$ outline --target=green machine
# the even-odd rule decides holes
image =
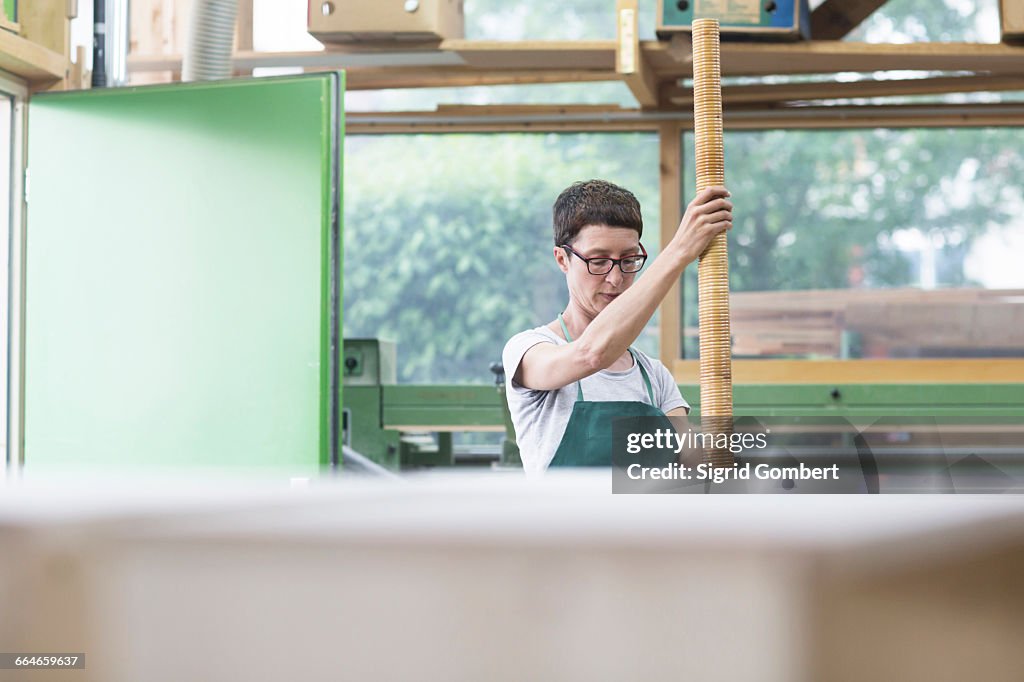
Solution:
[[[522,466],[504,398],[504,384],[500,366],[491,367],[497,379],[496,385],[420,385],[395,383],[395,346],[390,343],[367,339],[345,340],[346,389],[345,443],[372,460],[392,469],[486,463],[508,468]],[[887,418],[894,416],[922,419],[1024,419],[1024,384],[768,384],[734,386],[735,416],[803,418],[804,417]],[[484,431],[505,432],[503,443],[488,456],[461,459],[451,444],[452,433]],[[700,416],[699,386],[685,383],[679,387],[692,406],[694,416]],[[436,440],[424,436],[435,432]]]
[[[342,413],[342,436],[344,445],[391,469],[399,469],[401,464],[400,449],[400,435],[398,431],[384,428],[380,412],[384,387],[396,385],[396,360],[395,343],[373,339],[344,339],[342,374],[347,401]]]
[[[498,363],[489,368],[495,377],[494,385],[416,385],[396,383],[396,348],[393,343],[374,339],[344,339],[343,380],[345,387],[345,407],[343,411],[343,444],[375,462],[391,469],[462,465],[493,465],[517,467],[520,463],[504,395],[504,376]],[[505,434],[499,446],[479,445],[455,446],[453,435],[459,432],[497,432]]]

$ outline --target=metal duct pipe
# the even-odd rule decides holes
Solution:
[[[231,76],[231,55],[234,37],[237,7],[237,0],[196,0],[191,20],[187,46],[183,62],[182,80],[187,81],[224,79]]]
[[[127,84],[127,61],[129,25],[128,20],[128,0],[94,0],[93,6],[94,18],[93,66],[92,79],[92,87],[121,86]]]

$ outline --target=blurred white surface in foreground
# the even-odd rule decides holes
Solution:
[[[610,471],[578,471],[527,481],[517,476],[445,473],[408,477],[400,481],[317,479],[296,487],[286,479],[9,479],[0,496],[0,651],[86,653],[87,670],[11,673],[33,679],[122,680],[520,680],[524,679],[609,680],[658,678],[798,680],[853,679],[884,670],[886,679],[922,680],[962,673],[998,681],[1024,670],[1020,574],[1024,564],[1024,497],[936,496],[611,495]]]

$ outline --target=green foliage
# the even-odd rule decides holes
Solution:
[[[910,130],[879,129],[847,131],[775,131],[760,133],[734,132],[726,136],[726,179],[736,204],[735,223],[730,241],[731,287],[737,291],[847,287],[860,283],[851,279],[851,268],[864,268],[866,285],[886,287],[916,284],[914,274],[906,257],[890,240],[896,231],[917,230],[933,241],[948,244],[963,255],[964,246],[987,229],[989,225],[1008,222],[1021,195],[1013,180],[1020,175],[1024,161],[1014,147],[1020,131],[1012,129]],[[938,285],[966,285],[961,269],[948,270]],[[687,156],[692,159],[692,135],[687,135]],[[687,187],[695,186],[691,167]]]
[[[994,129],[960,129],[732,132],[725,136],[726,182],[733,194],[735,223],[730,238],[730,288],[734,291],[789,290],[856,287],[917,286],[919,277],[913,255],[895,242],[904,237],[943,245],[936,286],[978,286],[965,277],[963,263],[972,242],[992,226],[1013,224],[1024,198],[1017,180],[1024,172],[1024,158],[1019,151],[1019,129]],[[688,270],[684,292],[687,325],[696,325],[696,269]],[[685,156],[693,158],[693,135],[685,135]],[[691,167],[687,187],[695,185]],[[693,356],[695,349],[691,344],[686,355]]]

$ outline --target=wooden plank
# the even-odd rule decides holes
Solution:
[[[1001,34],[1003,42],[1019,42],[1024,41],[1024,4],[1019,0],[1000,0],[999,4],[1001,28]]]
[[[74,9],[68,5],[67,0],[36,0],[32,2],[20,2],[18,20],[23,38],[63,56],[65,61],[69,61],[70,49],[70,25],[69,10]]]
[[[236,21],[235,46],[235,52],[253,51],[253,29],[254,15],[253,0],[238,0],[238,5]]]
[[[22,37],[16,35],[0,29],[0,69],[25,79],[32,86],[45,86],[65,78],[70,68],[67,58],[63,55]]]
[[[1024,304],[1016,302],[972,301],[953,303],[938,300],[918,302],[853,302],[844,308],[844,324],[847,329],[873,336],[875,341],[891,347],[955,348],[970,349],[996,348],[1001,349],[1017,348],[1024,352]]]
[[[567,114],[620,112],[627,111],[618,105],[598,104],[539,105],[518,104],[476,105],[468,104],[439,104],[435,111],[440,115],[474,115],[480,113],[497,115],[536,114]]]
[[[67,84],[68,89],[88,89],[91,85],[91,71],[86,68],[87,59],[86,48],[80,45],[76,47],[76,60],[72,65]]]
[[[883,356],[898,350],[938,349],[991,350],[1019,349],[1024,354],[1024,299],[1020,290],[953,289],[924,290],[907,288],[892,290],[841,290],[751,292],[733,293],[732,298],[734,352],[738,355],[776,355],[784,353],[839,355],[841,331],[860,333],[863,347]],[[696,330],[687,329],[688,336],[696,336]]]
[[[631,122],[591,122],[582,126],[578,123],[550,121],[539,123],[496,123],[468,126],[458,123],[429,122],[403,123],[372,122],[359,118],[356,113],[348,112],[346,116],[346,135],[374,134],[378,135],[425,134],[470,134],[515,133],[576,133],[581,132],[608,133],[656,132],[657,126],[649,124],[638,125]]]
[[[238,0],[234,52],[253,51],[253,25],[254,17],[253,0]],[[244,76],[252,76],[252,69],[239,69],[235,71],[235,75]]]
[[[142,84],[168,82],[181,72],[181,58],[186,46],[189,16],[192,0],[130,0],[129,20],[130,24],[128,65],[129,83]],[[157,56],[167,64],[158,64],[158,68],[141,71],[132,68],[133,60],[140,54]]]
[[[567,112],[563,115],[542,114],[492,115],[485,106],[471,114],[457,117],[430,112],[351,112],[347,114],[346,131],[353,134],[540,132],[657,132],[661,122],[676,122],[684,128],[691,128],[692,113],[676,112],[642,112],[635,110],[596,112]],[[986,104],[982,105],[910,105],[879,107],[821,107],[783,108],[764,111],[726,111],[724,121],[726,130],[844,129],[899,128],[940,128],[1024,126],[1024,104]]]
[[[833,81],[812,83],[805,83],[727,86],[722,89],[724,104],[773,103],[787,101],[800,101],[830,99],[920,95],[972,92],[992,92],[1024,89],[1024,76],[980,76],[970,76],[842,82]],[[662,98],[666,105],[689,109],[693,104],[692,88],[669,86],[662,89]]]
[[[641,108],[656,108],[659,103],[659,87],[657,79],[640,48],[638,22],[638,13],[637,0],[618,0],[617,9],[618,20],[617,25],[618,35],[616,43],[616,71],[622,75],[625,82],[633,94]]]
[[[190,13],[195,0],[130,0],[131,37],[129,47],[130,54],[146,54],[177,55],[179,60],[186,47],[189,28]],[[179,65],[173,70],[181,70]]]
[[[660,246],[663,250],[676,233],[683,210],[681,169],[682,155],[681,141],[682,128],[678,122],[666,122],[659,125]],[[682,358],[681,319],[681,287],[678,281],[669,291],[659,307],[659,355],[662,362],[668,368],[678,359]]]
[[[441,120],[433,122],[428,119],[420,119],[404,121],[358,112],[347,112],[346,117],[346,134],[479,134],[502,133],[576,133],[581,132],[608,133],[657,132],[657,126],[645,123],[641,125],[628,121],[591,121],[584,125],[571,121],[548,120],[537,122],[481,122],[468,125],[463,121],[448,122]]]
[[[568,41],[496,41],[446,40],[441,43],[440,49],[458,54],[470,66],[480,69],[581,69],[615,71],[616,40]]]
[[[372,68],[350,69],[346,71],[346,90],[436,87],[468,87],[494,85],[511,85],[616,81],[622,78],[612,71],[604,72],[571,70],[541,71],[515,70],[483,73],[463,67],[459,68],[452,67],[442,70],[430,67],[425,67],[418,69],[405,69],[398,71],[387,68]]]
[[[827,41],[806,41],[799,43],[722,43],[722,75],[757,75],[795,73],[818,73],[900,70],[979,71],[1020,75],[1024,48],[999,44],[945,43],[882,44]],[[616,41],[533,41],[507,42],[451,40],[442,43],[441,48],[458,54],[471,68],[496,70],[513,69],[614,71]],[[642,41],[640,50],[651,63],[659,78],[692,76],[691,55],[674,52],[668,44],[656,41]]]
[[[811,35],[813,39],[838,40],[846,36],[876,10],[885,4],[887,0],[825,0],[822,4],[812,11],[810,19],[811,29]]]
[[[942,104],[934,105],[864,106],[830,106],[790,108],[756,111],[725,111],[724,120],[725,129],[738,130],[900,128],[942,128],[1019,126],[1024,125],[1024,107],[1008,104],[969,105]]]
[[[400,53],[345,50],[294,52],[240,52],[234,55],[234,68],[299,66],[307,69],[346,68],[354,77],[363,69],[377,69],[376,74],[400,79],[422,87],[435,86],[437,77],[497,77],[511,74],[534,75],[576,73],[579,78],[622,79],[615,71],[616,41],[536,41],[508,42],[451,40],[441,43],[442,50],[405,55],[403,65]],[[996,44],[951,43],[873,44],[827,41],[811,41],[794,44],[722,43],[722,75],[749,75],[887,71],[892,70],[961,71],[985,71],[995,75],[1021,75],[1024,70],[1024,47]],[[660,42],[641,42],[640,53],[654,70],[657,81],[691,77],[692,68],[683,55],[674,55],[670,46]],[[134,52],[129,59],[129,72],[158,71],[180,71],[181,53],[168,54]],[[390,57],[391,65],[378,63]]]
[[[803,311],[826,310],[851,303],[906,302],[922,303],[937,302],[949,304],[961,302],[1015,302],[1024,296],[1024,289],[953,288],[928,290],[910,287],[888,289],[822,289],[734,292],[731,296],[730,307],[738,312],[745,309],[760,310],[766,308],[791,308]]]
[[[386,53],[374,51],[357,52],[338,50],[315,50],[311,51],[277,51],[273,52],[253,51],[236,52],[232,54],[232,65],[236,68],[267,68],[288,67],[339,69],[376,69],[385,68],[397,74],[407,69],[416,72],[427,68],[445,72],[445,68],[457,72],[468,72],[465,63],[457,54],[436,52],[398,53]],[[180,50],[172,53],[150,52],[138,52],[131,55],[129,61],[129,70],[139,72],[159,70],[177,70],[181,68],[182,54]],[[485,74],[481,69],[475,72]]]
[[[722,76],[886,71],[893,70],[956,71],[987,71],[996,74],[1021,75],[1024,62],[1024,47],[1011,45],[952,42],[933,43],[885,44],[819,40],[796,43],[752,43],[724,42],[721,47]],[[673,49],[669,43],[642,42],[642,48],[660,79],[692,77],[692,66],[685,61],[686,55]]]
[[[422,67],[370,67],[346,68],[346,90],[458,87],[469,87],[495,85],[512,85],[614,81],[620,81],[621,77],[612,70],[604,71],[557,70],[551,71],[509,70],[482,72],[463,66],[443,67],[426,66]],[[128,60],[129,72],[133,74],[133,79],[147,72],[163,72],[168,75],[175,69],[180,73],[181,55],[130,54]],[[244,53],[252,56],[244,65],[239,63],[240,54],[236,55],[235,70],[256,68],[270,65],[272,60],[260,58],[258,53]],[[306,73],[344,68],[340,65],[327,63],[331,59],[323,57],[323,53],[315,53],[320,56],[318,63],[301,66]],[[269,53],[277,56],[283,53]]]
[[[235,67],[286,67],[373,68],[379,64],[397,72],[407,69],[418,70],[432,65],[439,70],[465,68],[477,73],[516,71],[599,71],[618,79],[615,70],[616,41],[532,41],[512,42],[449,40],[440,44],[442,48],[417,52],[375,49],[336,49],[312,51],[291,51],[269,52],[239,51],[232,55]],[[161,70],[180,67],[181,49],[174,54],[155,51],[137,53],[134,60],[129,60],[129,68],[134,71]]]
[[[820,360],[733,360],[733,384],[881,384],[992,383],[997,384],[1024,383],[1024,359],[952,359],[938,359]],[[677,383],[695,384],[699,381],[699,360],[676,360],[671,367]]]

